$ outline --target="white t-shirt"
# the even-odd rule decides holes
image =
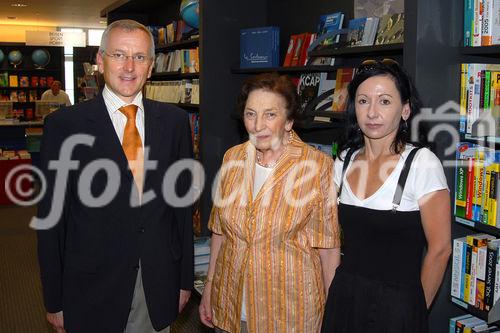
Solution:
[[[404,189],[401,202],[398,211],[419,211],[418,200],[425,195],[432,192],[444,189],[449,189],[441,162],[428,148],[422,148],[415,155]],[[368,197],[362,200],[356,197],[350,187],[346,179],[346,176],[353,160],[360,150],[354,152],[352,156],[344,176],[341,195],[339,199],[341,203],[378,210],[390,210],[393,208],[392,203],[396,188],[404,163],[413,146],[407,144],[405,150],[401,155],[397,165],[387,179],[375,193]],[[346,151],[341,152],[342,161],[338,157],[335,161],[334,174],[335,185],[339,186]]]
[[[63,104],[70,107],[71,103],[69,97],[66,93],[62,90],[59,91],[58,95],[54,95],[51,89],[49,89],[43,93],[41,97],[41,101],[52,102],[58,103],[59,104]]]

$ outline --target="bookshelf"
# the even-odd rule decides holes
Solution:
[[[465,63],[473,63],[496,64],[500,63],[500,45],[469,47],[471,46],[463,46],[463,40],[457,40],[457,46],[458,53],[456,63],[460,64]],[[455,222],[453,228],[453,238],[456,239],[468,235],[480,233],[488,234],[500,239],[500,229],[498,225],[494,226],[464,218],[456,216],[454,218]],[[500,302],[496,301],[489,312],[480,310],[475,306],[469,304],[462,299],[451,297],[451,302],[465,312],[487,321],[489,323],[496,323],[500,322]],[[460,133],[460,138],[461,142],[468,142],[476,144],[480,146],[493,148],[498,151],[500,140],[498,132],[498,125],[497,123],[496,135],[479,137],[469,134]],[[456,30],[463,38],[463,13],[464,15],[463,1],[461,1],[462,7],[459,7],[459,17],[453,25]],[[460,74],[461,70],[459,65],[454,68],[458,74],[458,78],[453,81],[457,92],[456,102],[460,103],[460,97],[459,93],[461,89]],[[455,191],[455,195],[458,196],[456,187],[461,187],[457,184],[452,187]],[[498,224],[498,215],[495,222]],[[471,190],[467,185],[467,191]],[[454,257],[460,255],[454,253]],[[471,174],[467,174],[467,178]]]

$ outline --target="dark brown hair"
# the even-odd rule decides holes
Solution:
[[[422,104],[415,86],[409,74],[396,61],[388,62],[384,61],[375,61],[359,66],[353,79],[350,83],[348,89],[349,94],[347,112],[346,137],[340,150],[348,149],[352,149],[356,150],[364,146],[364,139],[358,123],[355,112],[355,102],[356,92],[360,85],[366,80],[372,77],[381,76],[385,76],[392,79],[400,95],[402,104],[408,103],[411,110],[409,118],[405,121],[400,121],[397,133],[391,147],[393,152],[397,154],[404,150],[405,145],[409,140],[409,130],[408,125],[413,117],[419,112]]]
[[[243,118],[243,114],[249,94],[255,90],[261,89],[278,94],[283,97],[286,103],[286,110],[287,120],[296,120],[298,117],[300,108],[299,99],[297,93],[297,88],[290,78],[286,75],[280,75],[276,73],[264,73],[248,78],[244,83],[238,96],[237,103],[238,112],[241,118]]]

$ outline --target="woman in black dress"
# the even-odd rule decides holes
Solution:
[[[446,180],[440,161],[430,150],[413,146],[407,141],[408,123],[414,113],[418,111],[420,103],[414,86],[407,74],[394,60],[364,62],[358,69],[349,87],[348,130],[347,141],[340,156],[335,163],[335,182],[339,191],[339,221],[342,231],[342,258],[329,291],[321,332],[344,333],[428,333],[427,311],[441,283],[451,250],[450,198]],[[424,257],[423,250],[426,245],[427,249]]]

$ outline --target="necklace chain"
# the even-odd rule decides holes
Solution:
[[[261,159],[263,159],[262,158],[257,151],[256,157],[257,159],[257,164],[265,168],[272,168],[276,165],[286,149],[288,145],[292,140],[292,132],[289,132],[289,135],[288,140],[285,145],[283,150],[276,160],[272,162],[268,163],[263,163]]]

